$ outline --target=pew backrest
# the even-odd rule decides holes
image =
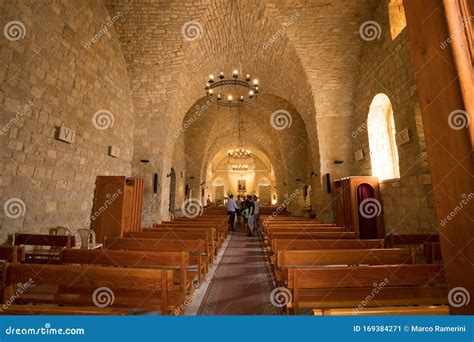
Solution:
[[[385,243],[387,247],[391,247],[403,245],[422,245],[427,242],[439,242],[439,234],[388,234],[385,238]]]
[[[309,239],[273,239],[271,247],[274,254],[281,250],[307,250],[330,249],[367,249],[384,248],[384,239],[366,239],[362,240],[358,239],[342,239],[338,240],[330,239],[315,240]]]
[[[383,281],[387,287],[398,286],[424,286],[444,284],[445,280],[442,270],[442,265],[430,264],[417,264],[413,265],[382,265],[372,266],[338,267],[302,268],[291,268],[288,272],[288,288],[309,289],[321,288],[324,289],[347,288],[360,288],[362,287],[373,288],[373,284],[379,283]]]
[[[106,237],[104,241],[104,248],[107,249],[119,250],[150,251],[181,251],[200,254],[206,252],[204,240],[200,239],[191,239],[187,240],[181,239],[151,239],[145,238],[141,239],[137,238],[112,238]]]
[[[356,232],[269,232],[268,237],[270,240],[275,239],[334,239],[356,239],[357,237]]]
[[[56,235],[36,234],[16,233],[14,239],[14,245],[19,246],[40,246],[63,247],[70,248],[75,245],[75,241],[74,236],[68,235]]]
[[[60,261],[65,264],[89,264],[113,266],[146,267],[180,267],[187,268],[190,264],[189,252],[138,251],[106,250],[65,249],[60,252]]]
[[[396,248],[394,249],[355,249],[296,251],[278,251],[277,256],[277,267],[281,268],[300,267],[314,267],[332,265],[374,265],[414,264],[414,258],[413,250],[408,248]]]

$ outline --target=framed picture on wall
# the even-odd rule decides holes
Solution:
[[[237,187],[239,192],[245,192],[246,190],[246,180],[238,180],[238,184],[237,184],[238,186]]]

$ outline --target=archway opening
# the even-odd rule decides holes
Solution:
[[[252,151],[251,157],[245,158],[232,158],[223,150],[216,154],[211,160],[207,168],[206,177],[206,198],[209,198],[211,202],[217,206],[224,205],[229,195],[256,195],[264,206],[273,204],[272,198],[276,198],[277,194],[275,177],[272,164],[266,155],[258,151]]]

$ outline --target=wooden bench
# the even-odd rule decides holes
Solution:
[[[141,231],[148,232],[162,232],[160,233],[169,232],[176,232],[197,233],[201,233],[206,232],[210,234],[214,242],[213,246],[215,247],[215,255],[217,255],[219,249],[223,243],[225,238],[225,235],[217,229],[205,226],[193,225],[154,225],[153,228],[145,228]]]
[[[305,251],[283,250],[278,251],[277,256],[277,266],[282,268],[299,267],[335,265],[361,265],[365,264],[370,265],[397,264],[414,264],[413,250],[408,248],[394,248],[392,249],[349,249],[315,250]]]
[[[341,316],[362,315],[366,315],[370,316],[375,315],[392,315],[396,316],[403,315],[411,315],[409,316],[421,315],[425,316],[428,315],[449,315],[449,306],[441,305],[439,306],[421,306],[391,307],[369,308],[362,308],[357,310],[349,309],[341,308],[343,309],[314,309],[312,313],[316,316]]]
[[[277,280],[284,283],[288,277],[287,274],[289,268],[297,267],[310,268],[315,267],[340,265],[344,266],[367,265],[414,264],[414,258],[413,250],[408,248],[402,249],[394,248],[396,249],[349,249],[298,251],[279,250],[277,254],[275,269],[275,273]]]
[[[371,240],[349,239],[345,239],[335,240],[331,239],[315,240],[311,240],[305,239],[301,240],[297,239],[274,239],[271,241],[270,254],[269,252],[270,263],[273,264],[276,262],[276,257],[279,251],[288,250],[292,250],[294,251],[301,250],[305,251],[310,250],[319,250],[342,249],[375,249],[384,247],[384,240],[380,239]]]
[[[272,240],[271,251],[276,254],[280,250],[306,250],[329,249],[365,249],[384,248],[384,240],[380,239],[366,239],[362,240],[358,239],[342,239],[338,240],[332,239],[316,239],[312,240],[304,239],[279,239],[277,238]]]
[[[126,238],[141,239],[168,240],[175,240],[179,239],[188,240],[203,240],[206,248],[206,255],[208,258],[208,263],[210,266],[213,262],[216,251],[216,246],[215,242],[209,232],[186,232],[172,231],[171,230],[164,232],[151,231],[133,232],[127,232],[125,235]]]
[[[25,250],[24,246],[0,246],[0,277],[2,277],[2,268],[5,263],[19,263],[24,262],[26,257]],[[4,293],[3,286],[3,280],[0,284],[0,302],[4,304],[3,291]]]
[[[391,247],[403,245],[422,245],[427,242],[439,242],[439,235],[435,234],[388,234],[385,239],[386,246]]]
[[[423,264],[419,265],[392,265],[341,267],[301,268],[292,268],[288,270],[288,287],[292,292],[292,302],[288,305],[297,315],[300,307],[306,307],[320,309],[346,308],[355,309],[363,305],[363,307],[421,305],[447,305],[448,290],[444,283],[441,265],[431,264]],[[374,294],[375,288],[379,288],[378,292]],[[371,294],[373,298],[367,300]]]
[[[25,246],[25,261],[32,263],[54,263],[59,261],[59,251],[63,248],[72,248],[75,244],[75,240],[74,236],[66,235],[54,235],[36,234],[16,233],[14,239],[14,246]]]
[[[164,314],[168,314],[184,303],[185,298],[181,292],[173,290],[173,277],[172,270],[132,268],[123,269],[119,268],[85,265],[49,265],[27,264],[6,264],[3,271],[5,284],[4,298],[15,298],[14,304],[55,304],[69,306],[92,307],[98,307],[102,305],[114,308],[125,308],[134,310],[159,310]],[[17,284],[21,283],[30,278],[35,287],[31,291],[15,296]]]
[[[326,239],[356,239],[357,237],[356,233],[352,232],[297,232],[293,233],[283,232],[268,232],[268,238],[271,242],[272,239],[296,239],[300,240],[305,239],[315,240]]]
[[[442,263],[442,260],[441,247],[439,242],[425,242],[423,245],[423,249],[425,258],[427,263]]]
[[[439,243],[439,234],[388,234],[385,239],[385,243],[387,247],[404,246],[413,246],[417,248],[415,250],[422,260],[423,257],[428,263],[441,262],[441,251]]]
[[[60,261],[64,264],[85,264],[109,266],[127,267],[142,268],[140,267],[159,268],[172,268],[175,272],[175,282],[183,293],[192,295],[194,291],[193,281],[198,272],[188,270],[190,266],[190,256],[188,252],[136,251],[106,250],[92,250],[70,249],[63,249],[60,254]]]
[[[0,246],[0,260],[7,262],[13,263],[24,262],[26,257],[25,248],[22,246]]]
[[[106,237],[104,241],[104,248],[107,250],[141,251],[151,251],[174,252],[185,252],[190,253],[190,265],[193,265],[197,267],[198,285],[202,283],[203,278],[207,272],[209,267],[205,244],[203,240],[179,240],[147,239],[125,238],[108,238]]]
[[[47,304],[49,305],[11,305],[3,307],[0,311],[0,315],[49,315],[47,316],[65,315],[69,316],[76,315],[129,315],[133,313],[133,310],[116,308],[96,308],[90,307],[58,306],[54,306]]]
[[[302,220],[290,220],[274,219],[270,217],[261,216],[262,224],[263,228],[266,229],[270,227],[280,226],[281,227],[299,227],[304,226],[325,227],[336,226],[335,224],[331,223],[323,223],[318,221]]]
[[[295,237],[300,236],[301,233],[343,233],[345,232],[344,228],[338,227],[326,226],[328,227],[321,227],[299,228],[298,229],[291,227],[293,228],[282,227],[276,226],[278,227],[270,227],[266,229],[263,233],[264,238],[265,242],[270,240],[274,234],[284,234],[288,235],[290,234]],[[352,232],[351,236],[355,236]]]
[[[288,226],[290,227],[280,226],[273,226],[267,228],[266,233],[288,232],[292,233],[299,232],[345,232],[345,229],[343,227],[329,226],[310,226],[296,227]]]
[[[220,220],[177,220],[170,222],[164,222],[160,224],[154,224],[153,227],[165,226],[172,227],[191,227],[212,228],[216,229],[219,234],[222,234],[224,239],[228,235],[227,217],[224,223]]]

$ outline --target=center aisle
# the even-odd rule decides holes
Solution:
[[[219,263],[198,311],[198,315],[279,315],[281,311],[270,302],[270,297],[272,289],[271,278],[269,272],[269,266],[260,240],[256,237],[248,238],[243,231],[232,232],[229,242]]]

